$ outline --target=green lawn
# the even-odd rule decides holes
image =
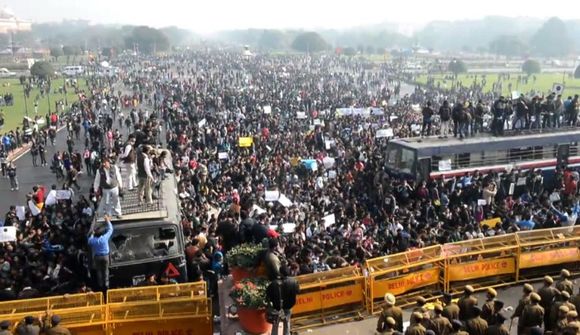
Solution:
[[[518,82],[517,77],[521,74],[516,73],[512,73],[509,80],[505,78],[501,78],[502,86],[502,95],[511,95],[511,91],[515,91],[528,94],[532,91],[546,93],[551,92],[554,83],[564,84],[565,88],[563,94],[565,98],[570,95],[580,94],[580,79],[571,78],[568,74],[564,75],[561,73],[542,73],[536,75],[536,82],[530,77],[527,84]],[[444,79],[452,74],[438,74],[433,76],[423,75],[417,77],[416,81],[421,84],[425,84],[430,76],[435,79],[435,83],[439,82],[442,88],[450,89],[453,85],[453,80]],[[475,80],[480,85],[484,74],[471,73],[459,75],[457,80],[462,86],[467,87],[471,86]],[[488,92],[492,90],[493,84],[499,82],[499,74],[485,74],[486,82],[484,90]],[[510,92],[509,86],[510,82],[512,85]]]
[[[2,96],[12,92],[14,104],[11,106],[0,106],[0,112],[4,115],[5,121],[4,127],[0,132],[2,134],[22,126],[22,122],[23,118],[26,114],[26,110],[23,87],[20,84],[18,79],[0,79],[0,93]],[[38,115],[45,116],[49,111],[47,95],[41,97],[38,88],[33,88],[30,94],[30,97],[26,99],[28,108],[28,116],[34,119],[35,113],[34,103],[37,96],[41,98],[38,101]],[[50,97],[50,101],[52,112],[55,108],[55,101],[65,100],[64,94],[54,93],[55,88],[57,90],[64,85],[64,79],[60,78],[52,80],[52,87]],[[78,100],[78,96],[74,93],[74,88],[67,88],[67,99],[69,106],[74,102]],[[86,89],[86,80],[80,77],[77,82],[81,90]]]

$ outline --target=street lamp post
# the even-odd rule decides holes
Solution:
[[[50,115],[52,111],[51,110],[50,94],[51,90],[51,82],[49,78],[48,83],[48,90],[47,94],[48,104],[48,112]]]
[[[28,118],[29,113],[28,115],[27,95],[27,86],[25,85],[23,85],[24,89],[23,90],[25,105],[25,113]]]

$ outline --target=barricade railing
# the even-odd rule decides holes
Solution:
[[[331,271],[310,274],[297,277],[300,287],[300,293],[296,299],[296,304],[292,310],[292,318],[293,328],[294,330],[334,323],[352,319],[358,317],[365,311],[363,292],[364,288],[364,278],[360,268],[352,266]]]
[[[399,305],[405,306],[411,303],[418,294],[428,298],[436,298],[444,287],[444,278],[443,274],[444,264],[441,246],[433,246],[428,248],[410,250],[406,252],[395,254],[373,259],[366,261],[364,270],[366,275],[365,286],[365,299],[367,311],[371,314],[380,313],[380,307],[384,302],[384,296],[387,292],[397,296]]]
[[[445,291],[451,293],[456,293],[463,290],[464,285],[469,284],[477,290],[489,287],[495,287],[512,284],[518,281],[516,267],[516,258],[518,251],[518,246],[515,234],[508,234],[499,236],[470,240],[443,245],[443,256],[445,259]]]
[[[573,226],[550,229],[548,230],[534,230],[516,233],[519,247],[517,268],[519,280],[522,281],[532,280],[550,274],[557,274],[563,266],[576,273],[580,268],[580,226]]]
[[[177,284],[160,286],[151,286],[108,290],[107,295],[107,303],[136,302],[158,301],[168,299],[174,299],[178,298],[189,299],[201,297],[205,298],[207,296],[206,283],[205,281],[199,281],[201,282]]]
[[[209,335],[213,334],[213,328],[212,305],[211,299],[207,298],[196,297],[191,299],[178,298],[152,302],[138,302],[118,303],[108,304],[108,334],[113,335],[158,334]]]
[[[0,315],[5,315],[21,313],[45,312],[49,310],[58,309],[72,308],[103,305],[103,297],[102,293],[98,292],[96,293],[90,293],[74,294],[49,297],[10,301],[4,302],[0,302]]]

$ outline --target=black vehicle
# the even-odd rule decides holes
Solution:
[[[153,191],[157,198],[152,205],[138,205],[137,191],[125,192],[121,202],[123,213],[122,219],[113,219],[114,233],[109,241],[110,251],[110,273],[109,284],[110,288],[117,288],[139,286],[151,275],[156,275],[158,279],[163,273],[167,274],[169,278],[178,282],[186,282],[188,277],[186,264],[184,239],[180,223],[179,199],[173,190],[176,188],[175,178],[171,174]]]

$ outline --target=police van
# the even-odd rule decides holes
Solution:
[[[75,77],[84,74],[84,67],[82,66],[67,66],[63,69],[62,73],[67,76],[70,77]]]
[[[156,275],[158,279],[163,274],[167,274],[169,278],[179,282],[187,282],[187,268],[186,264],[184,239],[180,222],[181,212],[179,206],[179,200],[175,194],[176,182],[174,174],[166,174],[166,179],[153,189],[154,198],[152,205],[139,205],[137,190],[130,191],[124,190],[124,194],[121,199],[122,215],[120,219],[113,217],[112,222],[114,230],[109,242],[110,255],[109,278],[109,284],[110,288],[128,287],[141,285],[149,275]],[[171,163],[171,156],[168,151],[167,165]],[[121,171],[122,178],[126,179],[126,171]],[[102,200],[97,213],[102,213],[101,208],[103,200]],[[103,217],[98,217],[96,222],[103,222]]]

